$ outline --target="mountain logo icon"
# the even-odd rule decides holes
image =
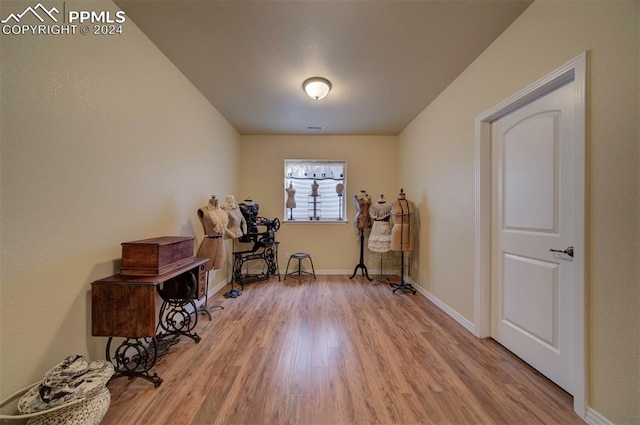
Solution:
[[[29,6],[21,13],[17,14],[13,13],[9,14],[6,18],[0,21],[3,24],[5,24],[12,20],[16,23],[19,23],[22,18],[26,15],[31,14],[37,18],[41,22],[45,22],[44,16],[48,16],[54,22],[59,22],[54,14],[59,14],[59,10],[55,7],[48,9],[41,4],[43,3],[39,3],[33,7]]]

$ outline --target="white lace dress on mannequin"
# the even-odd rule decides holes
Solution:
[[[391,250],[391,230],[392,226],[390,222],[391,210],[392,206],[382,197],[376,204],[372,204],[369,209],[369,214],[373,220],[372,229],[368,241],[368,250],[376,252],[387,252]]]

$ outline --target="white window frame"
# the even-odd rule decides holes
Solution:
[[[283,215],[285,223],[346,223],[347,175],[347,160],[292,159],[284,159]],[[295,196],[296,206],[292,211],[286,207],[287,195],[287,189],[291,182],[296,190]],[[319,186],[318,191],[320,196],[316,200],[316,207],[317,217],[312,214],[313,209],[311,193],[314,180]],[[337,186],[340,182],[344,185],[341,197],[337,192]]]

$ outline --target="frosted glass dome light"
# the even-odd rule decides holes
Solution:
[[[313,77],[304,81],[302,85],[304,90],[311,98],[316,100],[320,100],[327,96],[332,86],[330,81],[324,78],[320,77]]]

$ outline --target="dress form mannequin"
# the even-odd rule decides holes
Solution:
[[[362,273],[369,281],[373,280],[369,277],[367,268],[364,262],[364,233],[366,228],[371,228],[372,224],[372,220],[369,211],[371,204],[371,197],[367,194],[365,190],[361,190],[359,194],[354,195],[354,202],[357,212],[355,218],[354,224],[358,230],[360,246],[360,259],[358,264],[357,264],[351,277],[352,279],[357,273],[357,269],[362,269]]]
[[[392,204],[392,209],[391,214],[393,219],[392,238],[392,250],[397,251],[413,251],[414,247],[414,239],[412,223],[413,217],[415,213],[415,207],[413,202],[408,200],[402,188],[396,200]]]
[[[373,223],[371,233],[368,242],[368,247],[371,251],[383,253],[391,250],[391,225],[390,220],[392,205],[386,201],[386,200],[383,194],[376,203],[372,204],[369,210],[370,216],[372,217]]]
[[[228,214],[219,206],[217,198],[213,195],[206,206],[199,209],[197,213],[203,227],[205,237],[198,251],[197,258],[210,258],[205,267],[206,271],[213,269],[218,269],[222,267],[224,259],[224,246],[222,237],[226,230],[229,221]]]
[[[386,201],[384,195],[380,195],[380,197],[376,203],[372,204],[369,210],[370,215],[373,221],[372,229],[368,241],[368,245],[369,251],[380,253],[380,273],[379,277],[375,278],[373,283],[385,282],[390,283],[388,279],[383,277],[383,254],[391,250],[391,226],[390,219],[392,205]]]
[[[414,247],[414,231],[412,223],[415,212],[415,207],[413,203],[407,199],[402,188],[396,200],[392,204],[391,216],[393,220],[391,247],[392,250],[401,252],[400,282],[391,284],[394,294],[396,291],[407,292],[411,292],[415,295],[416,291],[410,283],[405,283],[404,279],[405,259],[405,252],[413,251]]]
[[[289,209],[289,219],[293,221],[293,208],[296,208],[296,202],[295,197],[296,191],[293,187],[292,182],[290,182],[288,187],[286,189],[287,197],[286,204],[286,208]]]
[[[371,205],[371,197],[367,194],[365,190],[361,190],[357,195],[354,195],[354,202],[356,209],[356,214],[354,223],[357,229],[366,229],[372,227],[372,220],[369,214],[369,209]]]
[[[221,205],[221,208],[227,213],[229,221],[225,233],[225,238],[232,239],[238,238],[244,235],[243,229],[246,228],[246,222],[238,204],[233,195],[227,195],[224,201]]]
[[[319,220],[320,216],[318,208],[318,197],[320,196],[318,191],[319,185],[315,179],[311,185],[311,191],[310,195],[312,199],[312,206],[309,210],[309,220]]]
[[[338,219],[341,220],[343,219],[342,215],[343,209],[343,202],[344,188],[344,184],[339,182],[336,186],[336,192],[338,197],[339,207],[339,215]]]
[[[288,187],[286,190],[287,195],[286,206],[288,208],[296,208],[296,204],[295,197],[296,191],[293,187],[291,182],[290,182]]]

